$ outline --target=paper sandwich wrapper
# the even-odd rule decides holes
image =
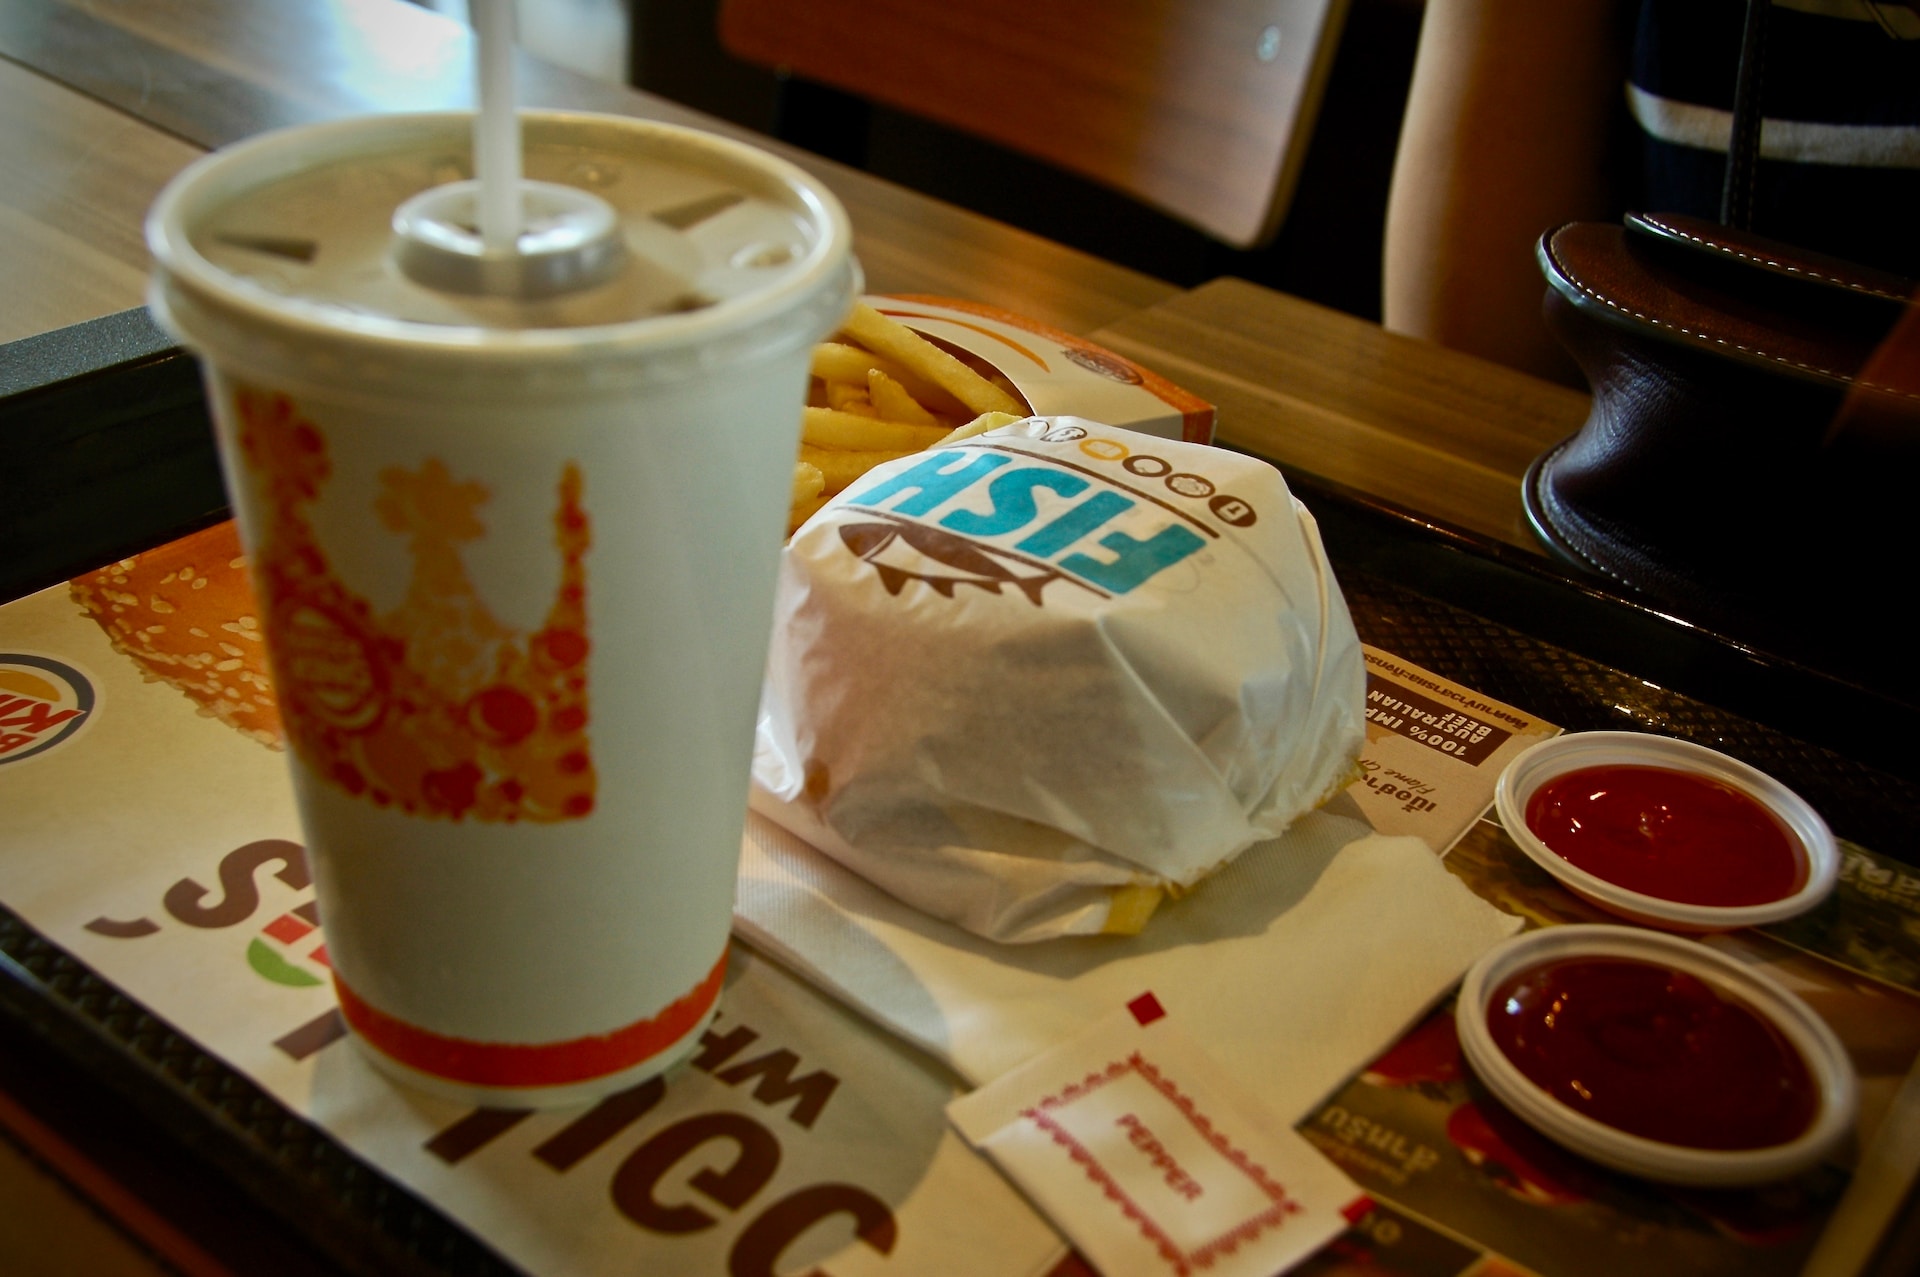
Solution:
[[[823,852],[906,903],[999,942],[1138,931],[1161,899],[1186,891],[1250,846],[1274,838],[1349,782],[1364,733],[1362,651],[1311,519],[1269,464],[1234,453],[1131,434],[1077,417],[1035,418],[878,468],[832,501],[795,534],[784,555],[754,769],[763,808],[802,808],[787,824]]]

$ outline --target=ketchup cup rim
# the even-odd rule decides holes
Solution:
[[[1674,930],[1699,932],[1728,930],[1783,921],[1816,906],[1833,890],[1841,859],[1832,832],[1811,805],[1772,776],[1717,751],[1687,741],[1635,732],[1568,733],[1536,744],[1515,757],[1497,778],[1494,809],[1511,839],[1530,858],[1572,891],[1601,907],[1639,923]],[[1797,891],[1775,900],[1752,905],[1718,906],[1676,901],[1632,890],[1580,867],[1553,851],[1526,823],[1525,811],[1532,794],[1545,782],[1582,768],[1611,765],[1664,767],[1722,782],[1755,800],[1781,821],[1806,857],[1806,879]]]
[[[1691,939],[1624,926],[1592,924],[1554,926],[1523,933],[1485,953],[1464,978],[1456,1004],[1456,1028],[1466,1060],[1496,1098],[1541,1134],[1602,1165],[1654,1181],[1701,1186],[1730,1186],[1774,1182],[1817,1165],[1851,1130],[1857,1107],[1857,1084],[1850,1059],[1835,1034],[1806,1003],[1765,972],[1750,968]],[[1799,1051],[1815,1084],[1816,1113],[1805,1131],[1787,1143],[1752,1149],[1714,1150],[1672,1144],[1625,1132],[1570,1108],[1526,1076],[1498,1047],[1487,1024],[1487,1007],[1496,989],[1513,975],[1548,963],[1579,958],[1616,958],[1653,963],[1695,975],[1765,1018]]]

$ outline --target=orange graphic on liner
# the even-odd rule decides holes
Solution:
[[[467,575],[458,547],[487,535],[478,511],[491,495],[482,483],[457,480],[442,461],[430,458],[417,470],[387,469],[372,514],[407,539],[413,567],[405,599],[381,616],[336,578],[304,514],[332,472],[324,436],[285,395],[242,389],[237,396],[242,454],[265,488],[256,570],[271,639],[274,680],[290,745],[313,770],[347,793],[419,816],[458,820],[555,822],[583,817],[593,809],[597,780],[589,747],[585,555],[590,541],[577,464],[567,464],[559,483],[553,529],[562,567],[560,584],[540,629],[523,633],[497,620]]]
[[[212,717],[275,750],[283,745],[283,731],[270,678],[255,598],[235,528],[230,520],[120,561],[70,582],[70,596],[102,629],[117,651],[131,659],[146,680],[163,682],[186,694],[201,715]]]

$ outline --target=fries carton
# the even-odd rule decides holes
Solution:
[[[974,302],[916,295],[866,297],[872,307],[938,342],[970,355],[999,372],[1024,400],[1026,410],[1039,416],[1072,415],[1096,420],[1108,426],[1202,445],[1212,441],[1215,407],[1116,353],[1028,318]]]
[[[1364,732],[1362,651],[1311,519],[1269,464],[1246,456],[1061,417],[1029,419],[876,466],[806,522],[783,553],[776,622],[755,758],[756,808],[901,900],[996,941],[1139,931],[1162,899],[1189,890],[1255,843],[1273,838],[1352,779]]]

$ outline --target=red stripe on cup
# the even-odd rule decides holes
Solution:
[[[727,956],[725,950],[712,969],[694,988],[656,1015],[605,1034],[558,1042],[534,1044],[483,1042],[441,1035],[375,1009],[360,998],[335,973],[335,985],[342,1012],[352,1029],[387,1056],[421,1073],[456,1082],[486,1087],[549,1087],[587,1081],[632,1068],[678,1042],[700,1021],[716,1000],[724,978]]]

